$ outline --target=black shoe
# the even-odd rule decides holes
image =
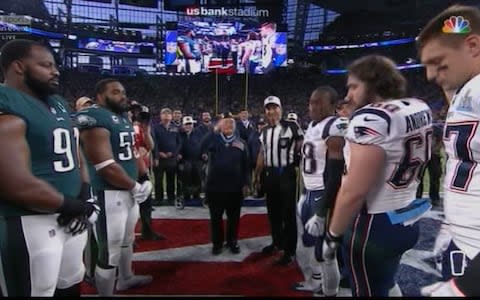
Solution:
[[[348,278],[349,277],[345,277],[341,279],[340,282],[339,286],[343,288],[351,288],[350,286],[350,282]]]
[[[144,240],[165,240],[166,238],[166,237],[160,234],[156,233],[152,231],[150,232],[146,232],[141,234],[141,238]]]
[[[286,266],[293,262],[293,258],[295,257],[287,254],[284,254],[281,258],[274,263],[275,265],[282,266]]]
[[[213,255],[217,255],[221,254],[223,250],[223,246],[214,246],[212,249],[212,253]]]
[[[231,243],[227,245],[229,248],[231,252],[231,253],[235,254],[239,254],[240,253],[240,249],[239,245],[235,242],[236,243]]]
[[[272,244],[267,246],[262,249],[262,254],[266,255],[270,255],[275,253],[279,251],[279,249],[275,246]]]

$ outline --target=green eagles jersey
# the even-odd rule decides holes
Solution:
[[[60,96],[50,96],[45,103],[26,94],[4,86],[0,86],[0,114],[14,115],[22,119],[26,125],[26,133],[25,137],[30,150],[30,164],[33,175],[49,183],[67,198],[76,199],[80,193],[81,181],[77,151],[78,137],[74,132],[67,105]],[[41,214],[12,204],[0,195],[0,216],[13,216]]]
[[[76,123],[80,131],[92,128],[101,127],[107,129],[110,134],[110,140],[113,156],[115,161],[122,166],[125,171],[133,180],[137,179],[138,173],[136,159],[134,149],[134,131],[133,126],[126,116],[116,114],[98,105],[95,105],[82,110],[75,116]],[[111,185],[95,171],[94,165],[89,160],[88,165],[91,183],[92,187],[97,191],[102,190],[118,190],[119,188]]]

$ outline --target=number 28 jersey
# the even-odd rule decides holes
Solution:
[[[444,134],[443,138],[447,157],[446,164],[446,172],[444,182],[444,208],[446,220],[449,224],[455,244],[471,259],[480,251],[480,186],[479,182],[480,176],[480,168],[478,164],[480,160],[480,131],[479,127],[480,117],[480,74],[469,81],[454,95],[449,108],[444,129]]]
[[[393,100],[370,104],[356,111],[351,118],[345,139],[344,153],[347,167],[347,174],[350,163],[350,143],[370,145],[375,145],[382,148],[385,153],[385,161],[383,169],[379,175],[379,182],[369,190],[366,201],[368,212],[373,214],[385,212],[406,207],[416,198],[416,192],[423,169],[430,158],[431,151],[432,121],[431,111],[427,104],[418,99],[409,98],[405,99]]]
[[[302,161],[301,168],[304,185],[307,190],[322,190],[325,188],[324,183],[325,169],[327,158],[327,139],[334,136],[340,137],[344,137],[348,124],[348,119],[331,116],[319,122],[311,122],[308,126],[302,146]]]
[[[114,160],[122,167],[129,177],[136,181],[138,175],[138,171],[136,161],[136,152],[134,148],[135,138],[135,134],[133,126],[126,116],[116,114],[98,105],[95,105],[88,108],[81,110],[75,117],[77,125],[80,131],[98,127],[104,128],[108,130],[110,134],[110,143]],[[117,190],[120,189],[110,184],[97,173],[93,164],[88,160],[89,173],[91,180],[91,185],[96,191],[103,190]]]

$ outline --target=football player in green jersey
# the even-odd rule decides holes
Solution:
[[[0,63],[5,80],[4,85],[0,87],[0,190],[0,285],[3,296],[80,296],[79,283],[83,280],[84,270],[82,255],[86,240],[85,224],[96,220],[98,212],[96,205],[88,192],[89,188],[86,183],[82,192],[82,179],[86,182],[87,178],[81,176],[76,138],[66,104],[62,98],[53,94],[58,85],[59,72],[51,52],[43,45],[32,41],[19,39],[6,43],[1,50]]]
[[[134,128],[127,115],[128,105],[124,87],[117,79],[103,79],[97,83],[95,89],[96,105],[80,111],[75,118],[80,130],[81,144],[88,162],[89,173],[93,189],[101,209],[98,221],[95,225],[94,230],[98,245],[98,258],[95,270],[95,283],[100,296],[113,296],[116,272],[118,266],[118,278],[116,289],[120,291],[133,287],[148,284],[153,280],[151,276],[133,275],[132,264],[134,233],[135,226],[139,217],[139,208],[138,203],[144,202],[150,195],[152,188],[151,182],[147,180],[140,184],[137,180],[138,174],[136,154],[134,147]]]

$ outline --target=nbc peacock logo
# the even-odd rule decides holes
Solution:
[[[470,23],[468,20],[461,16],[451,16],[451,17],[445,20],[444,23],[442,30],[445,33],[454,33],[465,34],[471,32]]]

